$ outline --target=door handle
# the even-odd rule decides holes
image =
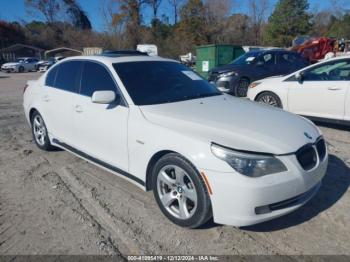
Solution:
[[[76,105],[75,107],[75,111],[79,113],[83,112],[83,109],[81,105]]]
[[[328,90],[334,91],[339,90],[341,90],[341,88],[337,87],[328,87]]]
[[[48,95],[44,95],[43,97],[43,101],[48,102],[50,101],[50,97]]]

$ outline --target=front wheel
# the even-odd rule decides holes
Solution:
[[[24,67],[22,66],[21,65],[18,69],[19,74],[20,73],[24,72]]]
[[[250,85],[250,83],[249,79],[245,78],[241,78],[235,87],[233,92],[235,96],[240,97],[246,97],[249,85]]]
[[[269,105],[275,107],[282,108],[282,104],[280,98],[275,94],[271,92],[265,92],[261,94],[256,98],[256,101],[260,103]]]
[[[182,227],[195,228],[199,227],[210,219],[212,215],[210,199],[207,190],[206,186],[201,177],[201,176],[192,164],[178,154],[173,153],[164,156],[157,162],[153,170],[153,190],[156,201],[161,210],[166,217],[174,223]]]

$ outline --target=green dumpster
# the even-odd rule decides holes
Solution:
[[[196,71],[201,75],[206,78],[207,78],[209,70],[218,66],[229,64],[232,61],[241,55],[245,53],[242,46],[233,45],[225,44],[214,44],[210,45],[205,45],[196,47]]]

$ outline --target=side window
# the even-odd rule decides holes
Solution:
[[[56,78],[54,86],[59,89],[72,92],[78,92],[78,84],[79,84],[81,68],[82,62],[78,61],[69,61],[59,65],[59,67]]]
[[[97,91],[101,91],[110,90],[116,92],[117,92],[116,86],[115,83],[106,68],[105,69],[102,65],[92,62],[88,62],[88,61],[84,63],[84,64],[81,83],[81,89],[80,93],[83,95],[91,97],[94,92]]]
[[[336,61],[325,64],[318,66],[317,66],[306,72],[305,71],[304,77],[304,81],[346,81],[350,80],[350,61],[348,60],[342,60],[340,61]]]
[[[55,81],[57,73],[59,66],[55,66],[57,67],[53,67],[48,73],[45,81],[45,85],[47,86],[54,87],[55,85]]]
[[[281,53],[280,59],[280,63],[285,64],[293,64],[301,61],[302,59],[298,56],[294,54],[284,53],[282,55]]]
[[[271,53],[267,53],[262,55],[258,58],[258,63],[262,65],[274,65],[275,63],[275,55]]]

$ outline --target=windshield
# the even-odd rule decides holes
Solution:
[[[257,52],[247,52],[236,59],[230,64],[240,65],[244,65],[251,64],[256,58],[261,53]]]
[[[212,96],[221,95],[217,88],[209,83],[197,74],[185,66],[177,62],[159,61],[141,61],[139,62],[129,62],[113,64],[114,68],[119,76],[133,101],[137,105],[150,105],[175,102]]]
[[[23,63],[24,61],[24,59],[22,58],[18,58],[14,61],[18,63]]]

